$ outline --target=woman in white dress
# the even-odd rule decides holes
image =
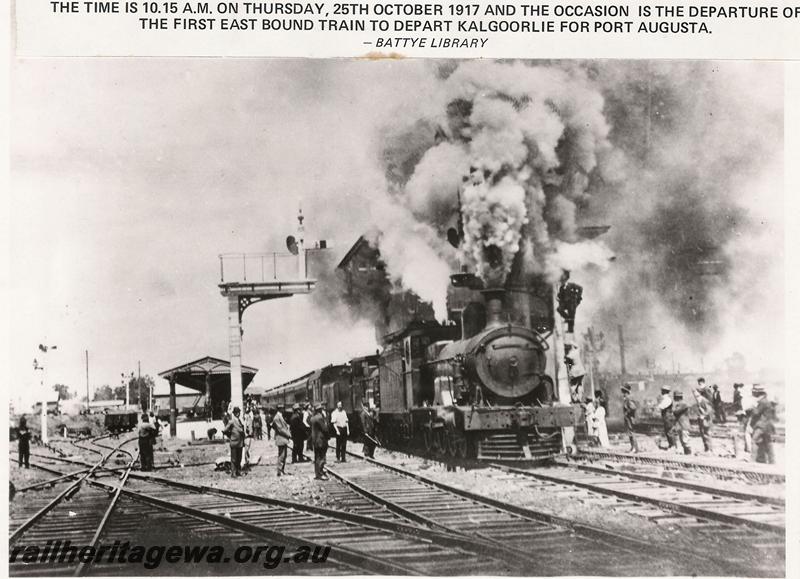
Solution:
[[[583,405],[585,414],[586,430],[589,445],[593,446],[597,444],[597,440],[594,423],[595,404],[590,398],[586,398]]]
[[[606,422],[606,412],[604,407],[599,404],[595,404],[596,408],[593,413],[592,419],[593,421],[593,434],[600,446],[605,448],[610,446]]]

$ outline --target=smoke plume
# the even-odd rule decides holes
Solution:
[[[613,188],[599,184],[585,213],[592,221],[613,225],[605,240],[619,258],[607,273],[589,278],[596,293],[586,306],[592,322],[609,329],[621,323],[629,335],[628,356],[634,369],[644,369],[645,362],[671,371],[673,358],[677,369],[712,370],[738,349],[744,349],[751,362],[775,364],[766,353],[780,344],[764,325],[765,320],[782,321],[782,288],[780,277],[782,253],[781,185],[782,163],[782,71],[779,65],[751,63],[668,62],[587,64],[588,72],[602,88],[611,131],[608,138],[622,155],[618,168],[625,176]],[[732,312],[739,312],[738,323],[732,320]]]
[[[460,219],[464,237],[455,258],[491,286],[503,285],[516,255],[525,246],[525,270],[558,279],[563,264],[558,261],[569,253],[569,267],[581,267],[580,250],[556,252],[556,243],[576,243],[577,213],[590,194],[590,177],[597,168],[602,154],[612,148],[607,139],[609,128],[603,114],[604,98],[582,69],[479,61],[460,64],[455,69],[442,67],[440,99],[435,100],[425,116],[401,120],[405,124],[388,130],[384,153],[387,176],[396,202],[408,206],[416,219],[442,233]]]
[[[451,273],[465,268],[481,277],[487,286],[502,285],[515,262],[524,273],[557,280],[565,268],[586,288],[578,316],[578,327],[592,325],[613,337],[621,324],[627,335],[629,370],[656,362],[668,369],[672,357],[683,361],[683,369],[700,366],[698,358],[705,355],[707,368],[742,347],[742,327],[752,336],[765,336],[762,320],[782,317],[782,301],[768,297],[781,294],[782,226],[780,211],[782,160],[782,68],[768,63],[658,62],[514,62],[470,61],[426,63],[429,72],[411,94],[398,95],[395,108],[376,121],[374,149],[385,184],[362,199],[376,218],[367,238],[381,253],[390,282],[379,291],[409,290],[433,304],[441,320]],[[581,226],[610,225],[608,234],[587,240]],[[387,299],[373,291],[368,308],[379,312]],[[461,231],[458,249],[448,244],[448,229]],[[764,350],[776,340],[758,340]],[[750,347],[751,357],[767,360]]]

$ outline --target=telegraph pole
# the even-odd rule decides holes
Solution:
[[[125,373],[121,373],[121,377],[122,383],[125,388],[125,401],[126,407],[130,405],[130,381],[126,379]]]
[[[34,370],[41,370],[41,383],[40,381],[42,398],[41,419],[41,440],[43,444],[47,444],[49,442],[47,422],[47,411],[48,397],[45,385],[45,365],[40,365],[37,359],[33,360]],[[42,353],[42,355],[46,354],[49,350],[57,349],[57,346],[47,346],[43,344],[39,344],[38,348]]]
[[[88,415],[90,412],[90,394],[89,371],[89,365],[88,348],[85,352],[85,361],[86,381],[87,401],[86,405],[87,413]]]
[[[44,366],[38,364],[38,360],[34,359],[33,364],[34,370],[37,370],[41,372],[40,379],[40,391],[42,395],[41,404],[40,418],[41,440],[43,444],[47,444],[49,440],[48,438],[47,417],[47,398],[45,388]]]
[[[625,353],[625,345],[624,341],[623,328],[621,324],[618,327],[619,348],[620,352],[620,367],[623,380],[626,374]]]

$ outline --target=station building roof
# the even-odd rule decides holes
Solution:
[[[222,387],[230,389],[230,362],[212,356],[207,356],[161,372],[157,376],[169,381],[174,378],[176,384],[186,387],[194,391],[204,393],[206,376],[209,376],[212,390]],[[242,380],[243,388],[247,387],[253,379],[258,369],[242,365]]]

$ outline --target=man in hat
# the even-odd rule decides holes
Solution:
[[[734,392],[733,396],[733,400],[734,412],[737,417],[744,413],[743,404],[743,400],[742,389],[744,385],[741,383],[734,383],[733,386]]]
[[[570,386],[570,394],[573,403],[579,403],[583,397],[583,382],[586,372],[585,368],[582,362],[578,345],[573,341],[566,341],[564,345],[565,351],[565,362],[568,374]]]
[[[18,464],[20,468],[24,466],[26,469],[30,469],[30,448],[31,432],[27,425],[27,420],[24,414],[20,419],[17,427],[18,445]]]
[[[304,428],[305,428],[306,446],[309,451],[313,450],[311,442],[311,432],[310,419],[313,415],[313,410],[310,403],[306,402],[303,409],[302,416]]]
[[[370,409],[367,401],[362,401],[362,408],[360,413],[360,417],[364,441],[362,451],[365,457],[374,458],[374,452],[376,445],[375,435],[376,431],[374,418]]]
[[[704,446],[704,451],[708,453],[712,452],[712,444],[710,430],[712,415],[712,408],[711,403],[708,397],[707,390],[703,387],[704,381],[702,378],[698,380],[698,388],[694,389],[693,394],[697,403],[698,415],[698,425],[701,437],[702,437]]]
[[[713,384],[712,389],[711,400],[714,412],[714,422],[721,424],[725,424],[726,419],[723,401],[717,384]]]
[[[683,393],[677,390],[673,396],[674,400],[673,407],[673,413],[675,418],[674,435],[674,439],[679,441],[683,449],[684,455],[691,455],[691,449],[689,443],[690,424],[689,413],[689,406],[683,400]]]
[[[588,397],[584,399],[582,406],[584,413],[588,442],[589,446],[596,446],[600,443],[595,428],[594,412],[596,408],[595,401]]]
[[[155,428],[149,421],[149,417],[147,413],[142,413],[140,423],[138,430],[138,444],[140,452],[140,463],[142,471],[152,471],[154,466],[153,448],[156,432]]]
[[[629,452],[638,453],[639,450],[634,431],[637,405],[630,395],[632,390],[628,384],[624,384],[622,387],[623,405],[622,403],[625,430],[630,442],[631,447]]]
[[[290,428],[293,448],[292,449],[292,463],[302,462],[305,460],[303,452],[303,444],[305,441],[305,428],[299,404],[294,404],[292,409],[293,413],[290,420]]]
[[[752,393],[757,402],[751,414],[749,424],[752,431],[752,459],[756,462],[774,464],[775,460],[772,439],[775,432],[775,405],[767,399],[767,394],[764,388],[756,383],[753,387]]]
[[[265,408],[264,420],[267,434],[267,438],[269,441],[272,437],[272,423],[274,416],[275,411],[274,407]]]
[[[661,397],[658,404],[658,407],[661,412],[664,432],[668,445],[668,449],[673,449],[676,445],[673,436],[673,430],[675,423],[675,419],[673,409],[673,400],[671,396],[671,387],[665,384],[661,389]]]
[[[349,435],[349,421],[346,413],[343,409],[342,401],[338,401],[335,409],[331,414],[330,420],[336,435],[336,457],[338,462],[346,462],[346,449],[347,439]]]
[[[748,455],[751,451],[751,439],[748,430],[749,419],[752,411],[750,402],[751,396],[746,401],[744,393],[744,383],[736,383],[733,385],[734,391],[733,401],[735,414],[740,426],[741,435],[744,439],[744,452]],[[739,446],[737,437],[736,442],[736,453],[739,457]]]
[[[256,440],[261,440],[263,437],[263,423],[261,409],[257,404],[254,408],[253,417],[253,435]]]
[[[314,451],[314,458],[315,478],[318,480],[329,480],[324,470],[326,459],[326,455],[328,447],[328,425],[322,413],[322,405],[317,403],[314,407],[314,415],[310,418],[312,444]]]
[[[284,404],[279,404],[272,422],[272,426],[275,434],[274,439],[278,450],[277,465],[277,476],[291,474],[285,472],[285,468],[287,453],[287,449],[291,436],[290,429],[283,416]]]
[[[254,423],[253,404],[251,400],[247,400],[245,403],[245,411],[242,420],[245,430],[245,445],[244,443],[241,463],[242,470],[249,470],[250,458],[250,450],[254,434]]]
[[[244,424],[241,419],[241,411],[238,406],[233,408],[232,415],[223,429],[223,434],[229,437],[231,464],[231,477],[239,477],[241,473],[241,464],[246,433]]]

